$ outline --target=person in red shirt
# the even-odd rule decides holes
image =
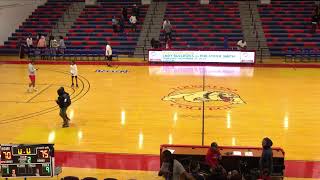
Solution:
[[[211,146],[208,150],[207,154],[206,155],[206,161],[211,168],[213,170],[217,168],[219,164],[219,160],[221,160],[221,156],[220,152],[218,148],[218,144],[215,142],[214,141],[211,145]]]

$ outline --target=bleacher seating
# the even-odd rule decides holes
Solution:
[[[36,36],[39,32],[45,35],[51,34],[50,33],[58,21],[62,16],[67,9],[71,5],[71,1],[59,0],[49,0],[45,4],[38,7],[22,24],[12,35],[4,44],[5,45],[0,47],[0,54],[17,54],[19,50],[18,51],[17,44],[19,38],[22,38],[24,43],[27,36],[31,34],[35,41]],[[81,1],[83,0],[76,0]]]
[[[94,56],[99,56],[99,54],[104,54],[106,42],[109,42],[111,45],[113,50],[113,54],[126,54],[128,55],[133,54],[139,35],[140,30],[143,23],[144,17],[147,11],[148,7],[147,5],[141,5],[141,1],[137,0],[98,0],[99,5],[91,6],[86,6],[86,7],[70,30],[67,35],[66,46],[73,51],[78,48],[78,51],[86,50],[86,49],[91,51],[87,53],[90,53]],[[122,14],[121,11],[123,7],[128,7],[128,19],[131,14],[131,8],[134,4],[139,5],[140,9],[140,16],[138,21],[137,30],[136,32],[132,32],[130,27],[129,22],[125,22],[125,33],[114,33],[112,27],[112,23],[111,21],[113,16],[120,18]],[[66,53],[72,53],[72,52],[68,51]]]
[[[233,0],[227,0],[223,1],[221,0],[213,1],[208,5],[200,5],[198,0],[182,1],[178,1],[169,1],[166,12],[165,17],[169,19],[173,27],[173,31],[172,36],[173,40],[172,44],[172,48],[224,48],[224,37],[228,35],[229,42],[229,46],[234,46],[238,40],[242,38],[242,33],[239,10],[237,1]],[[162,33],[162,43],[164,40],[164,33]]]
[[[313,34],[311,32],[311,17],[315,7],[315,2],[310,0],[298,1],[272,0],[270,5],[259,5],[259,10],[262,23],[267,42],[270,49],[271,55],[283,55],[287,54],[287,49],[293,49],[293,53],[296,49],[310,49],[318,47],[320,44],[320,37],[319,30]]]

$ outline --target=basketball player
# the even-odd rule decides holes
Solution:
[[[57,92],[59,96],[56,102],[59,105],[60,109],[60,114],[58,114],[62,117],[63,121],[63,128],[68,127],[69,127],[69,122],[70,120],[67,115],[67,109],[71,104],[71,100],[69,94],[66,92],[65,91],[63,87],[60,87],[57,91]]]
[[[75,63],[75,61],[72,61],[71,66],[70,64],[70,69],[72,80],[72,85],[71,86],[73,89],[74,85],[74,77],[76,81],[76,87],[78,87],[78,82],[77,77],[78,73],[77,66]]]
[[[39,70],[34,67],[34,62],[32,59],[28,65],[28,70],[29,78],[31,82],[29,84],[28,92],[32,92],[32,90],[37,91],[37,88],[35,87],[36,71],[37,70]]]

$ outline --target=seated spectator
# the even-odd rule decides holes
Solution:
[[[204,176],[203,176],[199,173],[200,167],[200,166],[199,162],[193,161],[191,161],[189,169],[190,169],[190,172],[191,174],[195,180],[205,180]]]
[[[226,172],[222,166],[220,166],[218,167],[213,170],[212,171],[212,172],[208,179],[211,180],[227,180],[227,176]]]
[[[237,43],[237,49],[240,50],[245,50],[247,46],[247,44],[245,40],[243,38],[241,41],[240,39]]]
[[[174,159],[172,153],[168,150],[164,150],[166,151],[163,151],[161,156],[162,156],[163,163],[162,163],[158,176],[164,176],[166,179],[175,180],[185,179],[190,180],[195,180],[190,174],[186,172],[186,171],[180,162]]]
[[[154,50],[155,46],[156,41],[153,37],[150,42],[152,48],[153,48]]]
[[[135,3],[132,8],[132,12],[133,16],[135,16],[137,20],[139,19],[140,11],[140,9]]]
[[[319,20],[319,16],[317,14],[313,14],[312,18],[311,19],[312,29],[312,33],[315,33],[316,31]]]
[[[26,40],[27,49],[28,48],[33,48],[33,40],[31,36],[30,34]]]
[[[222,157],[221,156],[220,152],[218,148],[218,144],[215,142],[213,142],[208,150],[206,156],[206,161],[208,165],[209,165],[212,170],[216,169],[219,165],[219,159],[220,161]]]
[[[114,33],[118,32],[118,24],[119,26],[118,21],[115,16],[113,16],[112,21],[112,25],[113,31]]]
[[[132,30],[134,32],[136,32],[136,27],[137,29],[136,25],[137,21],[136,16],[132,15],[129,20],[131,24]]]
[[[122,9],[122,18],[125,20],[123,21],[128,21],[128,16],[127,9],[128,8],[124,7]]]
[[[165,43],[166,41],[167,43],[168,39],[172,40],[172,26],[169,20],[167,19],[165,19],[163,23],[163,26],[162,27],[165,33]]]
[[[159,40],[155,40],[153,37],[150,43],[152,48],[154,49],[161,48],[160,41]]]
[[[242,180],[242,176],[241,175],[237,170],[232,170],[234,171],[230,171],[227,176],[227,179],[230,180]]]
[[[60,36],[59,45],[59,52],[60,54],[64,54],[64,52],[66,48],[65,42],[64,41],[63,36]]]
[[[119,23],[119,32],[122,32],[120,33],[124,32],[125,27],[123,18],[119,18],[118,25]]]
[[[271,148],[273,144],[272,140],[266,137],[266,138],[263,139],[262,144],[263,149],[261,157],[259,162],[261,175],[262,179],[270,179],[271,173],[272,175],[273,167],[273,155],[272,148]]]
[[[168,39],[166,42],[166,49],[172,49],[172,43],[171,39]]]

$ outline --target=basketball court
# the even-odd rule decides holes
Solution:
[[[36,83],[39,91],[31,93],[27,92],[29,80],[27,74],[27,65],[15,65],[1,64],[0,69],[0,80],[2,96],[0,96],[0,143],[55,143],[56,151],[64,151],[88,153],[106,153],[138,155],[159,155],[160,144],[174,144],[201,145],[203,140],[205,145],[209,145],[213,140],[224,146],[261,146],[261,140],[267,136],[273,140],[274,146],[283,148],[286,153],[286,160],[313,163],[311,173],[308,177],[320,178],[319,166],[320,154],[319,133],[320,125],[319,116],[320,80],[318,76],[320,70],[316,68],[290,68],[199,66],[108,66],[78,65],[79,73],[79,88],[71,88],[71,78],[69,74],[69,65],[35,65],[38,69]],[[100,178],[111,177],[122,179],[162,179],[157,177],[157,172],[153,170],[129,170],[125,168],[88,168],[84,166],[64,167],[62,175],[91,176]],[[71,119],[71,124],[69,128],[62,128],[62,122],[55,101],[57,97],[56,91],[61,85],[71,94],[72,104],[67,111]]]

